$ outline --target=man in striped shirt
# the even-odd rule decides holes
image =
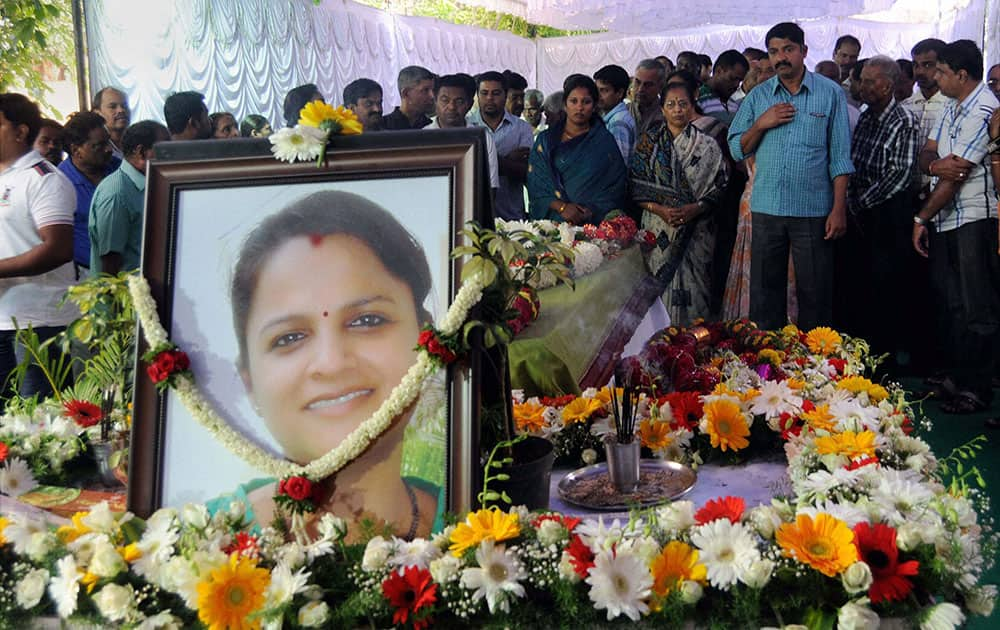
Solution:
[[[948,413],[974,413],[985,409],[992,398],[991,379],[995,371],[997,337],[1000,332],[1000,259],[997,255],[997,206],[988,166],[988,123],[998,103],[983,83],[983,56],[976,44],[968,40],[958,40],[947,45],[940,53],[936,78],[942,93],[951,99],[920,155],[920,167],[933,178],[931,195],[913,219],[912,242],[918,253],[929,258],[932,290],[940,307],[939,333],[946,336],[944,346],[950,350],[950,372],[958,393],[941,408]]]
[[[777,76],[755,87],[741,104],[727,137],[734,161],[755,155],[757,172],[751,199],[752,221],[750,315],[763,329],[779,328],[787,323],[786,301],[789,252],[794,261],[799,309],[799,327],[806,329],[831,323],[833,304],[833,241],[846,232],[848,176],[854,171],[850,158],[850,138],[844,92],[836,83],[805,70],[804,61],[807,50],[802,29],[792,22],[774,25],[764,39]]]
[[[728,126],[732,122],[740,103],[731,98],[744,80],[749,70],[749,64],[744,56],[736,50],[727,50],[720,54],[715,63],[712,75],[706,83],[702,85],[698,93],[698,104],[704,114],[715,118]]]

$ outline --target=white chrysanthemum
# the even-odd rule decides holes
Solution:
[[[446,554],[430,562],[429,566],[429,570],[434,581],[440,584],[446,584],[459,578],[459,571],[462,567],[462,561],[451,554]]]
[[[562,222],[558,224],[559,239],[561,244],[568,246],[572,246],[576,241],[577,228],[568,222]]]
[[[871,497],[873,502],[883,507],[886,522],[894,527],[898,527],[908,520],[912,513],[923,510],[934,498],[933,492],[923,483],[912,481],[898,477],[884,476],[878,486],[873,491]]]
[[[362,561],[362,569],[369,572],[377,571],[383,568],[386,564],[393,551],[393,546],[391,542],[386,540],[381,536],[374,536],[368,543],[365,549]]]
[[[750,410],[755,415],[763,415],[767,418],[777,417],[784,413],[795,414],[801,411],[803,400],[796,391],[789,387],[786,382],[764,381],[760,387],[760,394],[752,400]]]
[[[148,526],[137,546],[142,556],[131,565],[136,573],[150,579],[155,579],[156,572],[171,558],[174,550],[173,546],[179,539],[179,532],[174,525],[175,519],[164,516],[155,521],[146,522]]]
[[[26,610],[30,609],[37,605],[41,600],[49,581],[49,573],[44,569],[34,569],[26,574],[18,583],[15,590],[17,605]]]
[[[289,162],[314,160],[318,157],[326,141],[326,133],[317,128],[300,125],[290,128],[283,128],[273,133],[268,137],[272,145],[271,150],[276,159]]]
[[[0,471],[0,493],[14,498],[31,491],[39,485],[35,479],[27,463],[20,458],[9,458]]]
[[[836,423],[836,431],[878,431],[880,423],[881,412],[877,407],[866,406],[857,399],[852,397],[830,403],[829,411]]]
[[[658,523],[661,528],[667,532],[678,534],[696,525],[697,523],[694,517],[695,511],[693,501],[675,501],[657,509],[655,515]]]
[[[609,549],[615,544],[627,537],[641,533],[645,526],[642,520],[626,521],[623,525],[619,519],[615,519],[606,527],[603,517],[599,516],[596,520],[588,519],[579,525],[574,531],[588,547],[596,553],[603,549]]]
[[[695,529],[690,540],[700,551],[699,560],[706,566],[708,580],[714,586],[726,591],[739,580],[739,576],[754,562],[761,558],[753,534],[742,524],[733,524],[727,519],[719,519]]]
[[[619,554],[625,554],[632,555],[638,558],[647,566],[661,553],[661,546],[656,540],[649,536],[639,536],[637,537],[624,540],[620,546],[616,547],[615,552]]]
[[[293,597],[304,590],[307,584],[310,573],[304,568],[294,573],[288,566],[280,563],[271,571],[270,582],[265,593],[265,608],[279,607],[292,601]]]
[[[486,540],[480,545],[475,554],[477,567],[466,568],[461,574],[461,584],[465,589],[474,590],[472,595],[474,602],[485,598],[491,614],[498,610],[505,612],[509,612],[509,596],[523,597],[525,593],[524,588],[519,582],[528,576],[514,554],[506,550],[505,545],[495,545],[492,540]]]
[[[582,241],[576,243],[573,247],[574,256],[573,263],[573,269],[574,277],[578,278],[592,273],[598,269],[604,260],[604,257],[600,247],[592,243]]]
[[[606,610],[609,622],[621,615],[625,615],[634,621],[638,621],[642,615],[648,613],[648,607],[645,601],[649,596],[653,581],[646,563],[636,555],[625,553],[616,554],[612,551],[608,550],[596,554],[594,565],[585,581],[590,586],[589,597],[598,610]]]
[[[920,630],[952,630],[960,626],[965,621],[965,616],[957,605],[950,603],[942,603],[924,609],[919,615],[919,626]]]
[[[430,541],[425,539],[415,539],[410,541],[394,538],[395,553],[389,559],[389,563],[399,568],[401,576],[406,567],[416,567],[420,569],[427,569],[430,562],[441,555],[441,550]]]
[[[112,582],[103,587],[93,598],[98,609],[104,617],[113,622],[122,622],[131,614],[135,604],[134,593],[130,585],[121,586]]]
[[[841,503],[828,500],[819,503],[801,507],[796,514],[805,514],[815,519],[818,513],[826,513],[846,523],[850,529],[862,522],[868,522],[868,515],[862,510],[855,505],[850,503]]]
[[[74,557],[71,555],[67,555],[57,561],[56,566],[57,574],[51,581],[49,585],[49,592],[51,597],[56,603],[58,615],[63,618],[67,618],[76,610],[79,590],[79,582],[83,575],[78,569]]]

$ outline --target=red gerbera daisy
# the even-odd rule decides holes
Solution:
[[[8,456],[9,450],[8,446],[4,442],[0,442],[0,463],[4,462]]]
[[[595,566],[594,560],[595,555],[592,551],[582,540],[579,535],[573,535],[566,550],[570,557],[570,562],[576,574],[581,578],[586,578],[591,568]]]
[[[872,602],[876,604],[885,601],[898,601],[904,599],[914,586],[907,576],[917,575],[919,564],[916,560],[899,562],[899,552],[896,542],[896,529],[881,523],[872,526],[867,523],[859,523],[854,529],[856,544],[861,560],[868,564],[872,572],[874,580],[868,594]]]
[[[405,568],[402,573],[395,571],[382,583],[383,594],[395,610],[393,614],[393,623],[397,625],[404,625],[412,617],[413,627],[417,630],[428,627],[431,623],[430,614],[430,609],[437,600],[436,594],[438,587],[428,570],[411,566]]]
[[[103,417],[100,406],[85,400],[71,400],[63,404],[65,415],[73,419],[77,425],[84,428],[96,425]]]
[[[673,420],[670,427],[674,430],[681,428],[692,430],[696,428],[703,414],[703,407],[700,398],[700,392],[689,391],[685,392],[674,392],[666,395],[664,399],[670,406],[672,412]]]
[[[745,509],[745,502],[742,498],[731,496],[727,496],[707,501],[705,505],[695,513],[695,520],[700,524],[706,524],[724,518],[735,524],[740,522]]]

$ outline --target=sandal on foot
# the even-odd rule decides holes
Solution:
[[[941,408],[945,413],[959,415],[966,415],[978,413],[987,410],[988,406],[974,394],[970,392],[959,392],[949,401],[942,403]]]

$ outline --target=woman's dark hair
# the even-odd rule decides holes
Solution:
[[[315,94],[320,94],[320,99],[324,98],[315,84],[310,83],[295,87],[287,93],[283,103],[283,112],[287,127],[293,127],[298,123],[300,111],[306,104],[312,100]]]
[[[583,88],[587,90],[595,103],[599,100],[599,92],[596,84],[594,80],[587,76],[582,74],[571,74],[565,80],[563,86],[563,104],[565,105],[570,94],[574,89]]]
[[[238,365],[246,367],[246,325],[260,271],[275,251],[287,241],[294,238],[339,235],[351,236],[366,244],[391,274],[406,284],[412,291],[418,322],[428,322],[431,318],[422,305],[431,289],[431,276],[426,257],[420,245],[392,214],[377,204],[362,196],[342,191],[319,191],[299,199],[263,221],[247,238],[242,247],[234,269],[230,291],[234,328],[239,348]],[[335,272],[330,282],[337,282]],[[313,269],[302,273],[314,273]]]
[[[240,132],[242,137],[251,137],[255,131],[259,133],[265,126],[269,126],[270,124],[266,117],[259,114],[248,114],[243,120],[240,125]]]
[[[695,106],[697,100],[698,82],[692,73],[686,70],[677,70],[668,75],[661,100],[661,106],[665,101],[667,92],[678,87],[684,88],[687,92],[693,106]]]
[[[216,130],[216,128],[220,120],[227,116],[232,117],[235,123],[235,117],[232,113],[228,112],[216,112],[209,115],[209,120],[212,127],[213,135]]]

